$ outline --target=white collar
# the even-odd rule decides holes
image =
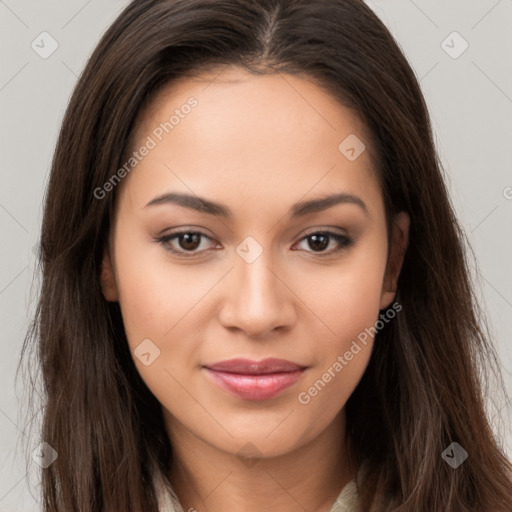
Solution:
[[[154,481],[157,494],[159,512],[184,512],[182,507],[168,479],[159,471],[154,474]],[[359,512],[358,504],[359,500],[358,489],[354,479],[346,484],[329,510],[329,512]]]

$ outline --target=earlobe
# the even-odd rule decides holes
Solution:
[[[403,263],[406,250],[408,245],[409,236],[410,216],[405,212],[400,212],[395,217],[393,221],[393,227],[392,246],[390,252],[382,289],[380,309],[384,309],[390,306],[396,295],[397,289],[397,283]]]
[[[116,282],[112,264],[110,255],[107,249],[105,249],[101,266],[100,285],[101,283],[102,292],[106,300],[110,302],[114,302],[118,301],[118,295]]]

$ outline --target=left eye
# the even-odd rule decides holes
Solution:
[[[209,249],[201,247],[203,239],[213,241],[210,237],[203,233],[195,231],[183,231],[162,236],[156,240],[159,243],[165,247],[165,249],[175,254],[186,257],[193,256]],[[353,239],[345,235],[330,231],[318,231],[310,234],[302,238],[297,244],[307,242],[310,249],[304,249],[308,252],[317,253],[321,255],[334,253],[348,247],[353,244]],[[333,240],[335,242],[334,249],[327,250]]]
[[[325,254],[330,254],[348,247],[354,242],[350,237],[331,231],[321,231],[312,233],[301,239],[299,243],[306,241],[308,245],[312,250],[306,250],[307,252],[311,252]],[[328,248],[333,239],[336,243],[334,249],[327,251],[324,249]]]

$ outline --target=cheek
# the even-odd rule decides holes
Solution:
[[[205,294],[215,281],[215,277],[208,270],[186,265],[178,265],[170,263],[166,253],[160,245],[147,240],[140,234],[135,240],[127,228],[119,232],[116,248],[116,278],[125,329],[131,348],[145,338],[162,339],[172,331],[177,322],[187,321],[189,312],[201,296]]]
[[[331,422],[344,406],[364,374],[372,352],[374,337],[373,329],[378,316],[378,308],[368,308],[366,301],[360,300],[358,309],[356,301],[348,302],[344,310],[332,311],[330,326],[337,334],[335,341],[329,342],[325,338],[318,340],[316,351],[317,364],[309,370],[309,374],[298,391],[296,398],[303,415],[316,419],[310,426],[312,436],[319,425],[326,425]],[[342,301],[338,301],[338,305],[343,305]]]
[[[158,257],[158,252],[163,250],[157,245],[143,248],[145,243],[139,242],[129,247],[124,240],[119,243],[116,261],[119,301],[129,348],[138,373],[156,398],[170,410],[180,410],[180,405],[190,400],[181,384],[187,381],[181,374],[182,368],[189,368],[195,364],[200,344],[200,335],[196,314],[200,308],[194,308],[194,304],[211,288],[215,276],[201,276],[181,267],[165,264],[165,255]]]
[[[375,321],[378,316],[382,286],[382,273],[366,269],[360,273],[351,272],[350,274],[341,273],[334,275],[321,286],[317,285],[313,300],[314,308],[318,311],[320,316],[333,332],[333,339],[346,339],[357,335],[359,331]]]
[[[326,273],[324,277],[317,273],[314,286],[310,285],[310,291],[308,303],[328,329],[322,331],[329,335],[317,338],[315,345],[315,356],[318,364],[312,370],[301,388],[297,397],[299,404],[324,423],[330,421],[347,401],[363,375],[371,355],[375,333],[379,318],[382,284],[386,262],[386,242],[381,241],[368,246],[354,258],[349,260],[335,271]]]
[[[171,262],[166,252],[159,244],[149,242],[139,235],[136,240],[129,228],[122,227],[117,231],[116,246],[116,279],[123,322],[130,351],[138,371],[145,383],[158,398],[168,400],[174,396],[183,399],[180,393],[180,386],[170,376],[176,376],[180,382],[184,382],[183,371],[199,365],[201,344],[204,340],[203,323],[208,320],[205,309],[211,291],[225,272],[224,268],[213,268],[206,265],[178,265]],[[150,353],[150,364],[146,365],[144,360],[137,356],[144,346],[144,353]],[[175,389],[176,393],[169,393],[170,388]]]
[[[366,328],[373,325],[376,321],[379,314],[386,260],[386,245],[378,237],[371,243],[367,243],[345,259],[335,268],[327,268],[310,273],[310,278],[307,274],[302,278],[305,285],[304,295],[308,304],[329,329],[331,334],[330,339],[341,351],[347,342],[355,338]],[[333,343],[328,343],[327,348],[331,347]]]

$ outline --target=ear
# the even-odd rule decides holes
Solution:
[[[107,301],[114,302],[118,301],[118,292],[114,273],[111,258],[107,248],[105,249],[101,266],[101,273],[100,280],[102,291],[104,296]]]
[[[397,290],[397,284],[404,258],[405,253],[408,245],[409,236],[410,216],[405,212],[400,212],[393,218],[392,229],[391,246],[386,270],[383,282],[380,309],[384,309],[388,307],[395,298]]]

